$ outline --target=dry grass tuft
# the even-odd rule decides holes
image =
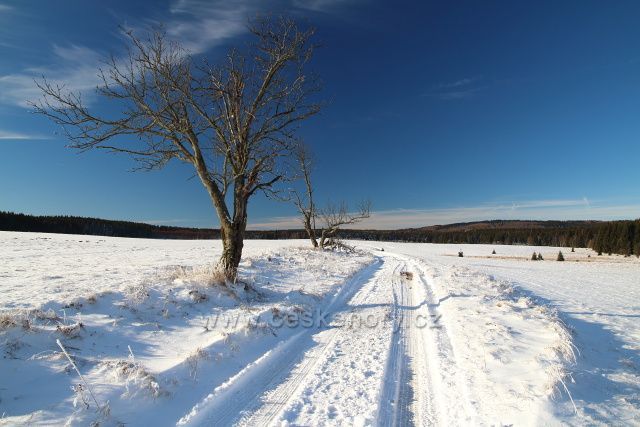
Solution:
[[[191,267],[187,267],[181,266],[177,267],[171,276],[172,280],[194,285],[204,286],[208,287],[225,286],[227,283],[225,275],[223,271],[215,265],[205,265],[207,266]]]
[[[80,322],[70,325],[58,325],[55,330],[68,338],[75,338],[79,336],[81,331],[84,330],[84,325]]]
[[[168,395],[169,393],[161,387],[156,377],[147,370],[144,366],[139,363],[129,360],[120,359],[116,360],[102,362],[102,368],[111,371],[112,376],[118,380],[123,381],[126,388],[125,397],[132,397],[142,393],[152,397],[156,398]]]
[[[194,380],[198,379],[197,378],[198,363],[202,360],[209,360],[210,356],[208,352],[199,347],[192,353],[185,360],[189,368],[190,377]]]
[[[1,313],[0,314],[0,331],[3,331],[11,328],[17,326],[18,323],[16,314],[11,312],[3,312]]]

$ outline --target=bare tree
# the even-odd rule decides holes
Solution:
[[[316,231],[316,224],[317,212],[313,197],[313,188],[311,180],[311,175],[313,164],[313,159],[310,151],[308,147],[302,143],[299,143],[294,152],[294,156],[296,163],[296,167],[299,169],[300,177],[304,183],[304,189],[302,192],[297,190],[293,190],[293,201],[295,205],[302,217],[304,228],[314,248],[318,248],[318,243]]]
[[[235,280],[242,253],[244,232],[246,228],[248,200],[258,192],[272,193],[275,184],[287,178],[283,160],[291,155],[297,127],[301,122],[319,111],[320,105],[311,99],[320,88],[316,80],[306,75],[304,70],[315,48],[310,42],[314,29],[301,30],[293,20],[285,18],[260,18],[249,24],[254,42],[242,51],[232,49],[218,66],[211,66],[205,62],[200,65],[177,43],[170,41],[161,29],[142,39],[128,31],[129,51],[124,60],[112,56],[100,71],[101,83],[96,89],[98,98],[115,103],[115,116],[89,109],[81,96],[45,79],[37,83],[44,95],[42,100],[34,104],[35,110],[63,126],[72,146],[81,150],[96,148],[129,154],[139,161],[142,169],[158,169],[175,159],[191,164],[208,193],[220,221],[223,250],[220,265],[228,280]]]
[[[314,187],[312,181],[313,157],[309,148],[300,141],[294,151],[294,157],[299,176],[305,186],[302,191],[296,189],[292,191],[292,198],[295,205],[301,215],[305,231],[314,248],[324,249],[338,245],[336,235],[342,226],[357,223],[369,217],[371,204],[369,200],[361,202],[356,212],[350,212],[345,201],[337,205],[330,203],[323,209],[318,209],[314,200]],[[315,225],[318,219],[323,226],[319,231]]]
[[[320,234],[320,239],[319,246],[323,249],[337,244],[336,236],[341,227],[354,224],[370,217],[371,201],[362,201],[358,207],[356,212],[349,212],[347,204],[343,202],[338,205],[330,203],[319,213],[324,226]]]

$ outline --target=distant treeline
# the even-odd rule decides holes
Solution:
[[[542,246],[585,247],[591,248],[598,252],[640,256],[640,219],[633,221],[613,221],[609,222],[591,221],[487,221],[395,230],[341,230],[339,237],[346,239],[436,243],[503,244],[509,245],[513,244]],[[0,211],[0,230],[93,235],[123,237],[174,239],[220,239],[220,231],[216,229],[203,229],[154,225],[142,223],[67,216],[36,216]],[[246,232],[246,239],[305,239],[307,234],[301,229],[289,230],[251,230]]]
[[[492,221],[415,229],[389,230],[346,230],[341,233],[341,238],[371,240],[434,243],[502,244],[512,245],[576,247],[585,247],[593,249],[598,252],[640,256],[640,220],[630,220],[605,222],[589,221],[527,221],[525,226],[522,221]]]
[[[156,225],[126,221],[120,221],[70,216],[36,216],[17,213],[0,211],[0,231],[11,231],[53,233],[90,235],[120,237],[168,239],[220,239],[220,229],[205,229]],[[302,238],[306,237],[303,230],[258,230],[254,231],[247,231],[247,239],[281,239]]]
[[[37,232],[50,233],[75,234],[121,237],[179,239],[206,239],[219,238],[219,230],[163,226],[132,222],[108,220],[93,218],[66,216],[36,216],[0,211],[0,230],[9,231]]]

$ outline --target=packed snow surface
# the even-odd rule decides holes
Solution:
[[[0,233],[0,425],[248,425],[640,425],[640,262],[635,258],[599,256],[587,249],[513,246],[408,244],[379,242],[352,242],[355,252],[315,251],[304,241],[246,241],[239,282],[225,287],[216,283],[214,262],[221,253],[220,241],[174,241],[28,233]],[[543,253],[544,261],[531,261],[532,251]],[[561,249],[567,261],[554,261]]]

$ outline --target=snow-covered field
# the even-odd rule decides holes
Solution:
[[[240,278],[252,286],[226,289],[210,285],[210,271],[222,248],[218,241],[170,241],[45,234],[0,232],[0,425],[86,425],[95,422],[105,425],[476,425],[596,424],[640,425],[640,261],[635,258],[599,256],[585,249],[475,245],[446,245],[352,242],[359,250],[354,254],[312,251],[305,241],[246,241]],[[532,251],[543,253],[545,261],[529,261]],[[558,250],[562,249],[567,261],[555,262]]]

